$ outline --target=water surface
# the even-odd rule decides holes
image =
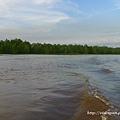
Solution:
[[[99,117],[95,115],[93,116],[87,115],[87,111],[91,109],[92,110],[98,110],[97,104],[101,104],[101,108],[99,105],[99,111],[101,110],[109,111],[114,112],[112,111],[120,112],[120,56],[110,55],[104,56],[106,55],[58,55],[1,55],[0,58],[0,116],[1,120],[72,120],[70,119],[79,120],[84,120],[89,119],[93,120],[96,119],[98,120],[107,119],[107,117],[102,118],[102,116]],[[113,115],[114,118],[109,117],[108,120],[120,120],[120,115]],[[93,106],[94,102],[97,105]]]

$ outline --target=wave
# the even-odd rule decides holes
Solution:
[[[81,91],[80,96],[80,105],[76,112],[73,116],[71,120],[116,120],[115,117],[110,114],[111,113],[116,110],[115,109],[114,107],[106,97],[102,95],[102,93],[98,90],[99,89],[91,85],[90,84],[88,79],[84,82],[83,87],[84,85],[84,89],[85,90]]]
[[[102,68],[99,72],[106,74],[108,74],[112,72],[111,70],[106,68]]]

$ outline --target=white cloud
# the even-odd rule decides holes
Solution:
[[[0,0],[0,12],[6,11],[10,9],[9,8],[13,5],[17,4],[25,0],[18,0],[20,1],[16,0]]]
[[[56,1],[58,0],[19,0],[19,2],[16,0],[3,0],[5,1],[0,0],[0,21],[3,26],[2,25],[1,29],[4,26],[6,26],[6,27],[11,25],[11,27],[22,26],[24,25],[25,26],[44,25],[42,24],[54,24],[63,20],[65,20],[69,18],[69,16],[63,12],[54,10],[54,6],[50,6],[58,2]]]
[[[13,2],[17,2],[17,0],[0,0],[0,7],[3,7],[9,4],[9,5],[15,3]]]
[[[58,1],[59,0],[33,0],[33,3],[38,4],[52,4]]]
[[[37,38],[43,40],[49,41],[49,39],[55,40],[56,40],[59,38],[53,30],[55,28],[59,28],[59,27],[58,23],[54,28],[53,24],[54,25],[59,22],[66,20],[65,24],[67,24],[69,20],[69,24],[73,24],[77,22],[75,18],[72,17],[76,15],[77,13],[77,15],[82,12],[79,10],[79,6],[74,2],[76,1],[70,2],[73,0],[0,0],[0,24],[1,22],[0,29],[0,39],[4,39],[19,38],[24,39],[24,38],[31,41],[37,39]],[[63,39],[62,34],[59,34],[60,38]],[[58,29],[54,30],[57,31]]]

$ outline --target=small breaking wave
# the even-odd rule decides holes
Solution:
[[[113,114],[113,116],[107,113],[109,113],[115,111],[115,108],[114,107],[107,98],[103,95],[102,94],[98,89],[99,88],[93,87],[95,86],[90,85],[89,80],[86,80],[84,84],[84,91],[83,91],[79,94],[81,95],[80,100],[80,105],[77,111],[74,115],[72,119],[70,120],[118,120],[113,117],[115,117]]]

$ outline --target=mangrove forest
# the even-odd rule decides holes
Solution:
[[[0,40],[0,54],[54,54],[58,55],[60,54],[65,55],[69,55],[86,54],[120,54],[120,47],[112,48],[114,47],[100,46],[88,46],[87,44],[85,45],[73,44],[75,45],[71,44],[67,44],[69,45],[64,44],[60,45],[62,44],[49,44],[43,43],[45,44],[39,43],[31,43],[27,41],[23,41],[20,39],[16,39],[18,38],[9,40],[8,39],[4,40]]]

